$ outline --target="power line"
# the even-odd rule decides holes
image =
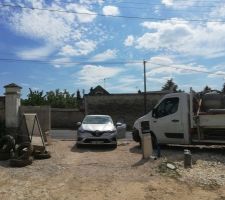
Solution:
[[[141,7],[125,6],[120,6],[117,8],[125,8],[139,10],[152,10],[156,8],[154,7]],[[169,8],[164,8],[166,7],[161,8],[160,6],[160,11],[166,11],[168,13],[175,13],[180,12],[187,11],[187,9],[184,9],[174,10],[175,9],[169,10]],[[206,13],[210,10],[202,10],[202,8],[199,12],[199,9],[199,7],[194,7],[195,9],[188,9],[188,12],[192,11],[196,11],[198,12],[198,14],[202,13]],[[195,10],[197,9],[198,9],[198,10]]]
[[[37,10],[53,12],[70,13],[72,13],[81,15],[85,15],[98,16],[105,17],[122,18],[128,19],[145,20],[163,21],[169,21],[186,22],[184,21],[193,22],[225,22],[225,20],[217,20],[199,19],[185,19],[163,18],[145,17],[132,16],[118,15],[107,15],[98,13],[80,12],[73,11],[69,10],[48,9],[42,8],[31,7],[16,5],[4,4],[0,4],[1,5],[4,7],[11,7],[25,9]]]
[[[24,59],[18,59],[4,58],[0,58],[0,61],[7,62],[30,62],[34,63],[49,64],[59,65],[68,64],[79,64],[77,65],[83,64],[87,65],[99,64],[106,64],[104,65],[111,64],[109,65],[114,64],[134,64],[143,63],[140,61],[134,61],[128,60],[113,62],[104,62],[98,61],[100,62],[90,61],[65,61],[61,62],[52,60],[53,61],[47,60],[40,60]]]
[[[128,2],[119,2],[113,1],[113,3],[118,4],[122,3],[127,3],[139,5],[156,6],[160,6],[160,11],[173,12],[178,12],[187,11],[187,9],[182,9],[180,8],[176,10],[174,8],[168,7],[163,4],[154,4],[144,3]],[[129,6],[120,6],[122,5],[116,7],[120,8],[118,9],[124,8],[140,10],[146,10],[155,9],[155,7],[146,7]],[[194,8],[198,9],[198,13],[203,13],[207,12],[208,11],[203,12],[205,11],[201,9],[201,12],[200,12],[199,7],[209,8],[216,7],[218,6],[208,5],[210,6],[197,6],[191,5],[192,8]],[[187,1],[190,2],[208,2],[214,2],[212,1]],[[69,2],[66,2],[60,1],[60,3],[67,4],[69,4]],[[188,2],[185,0],[181,1],[178,2]],[[193,10],[188,9],[188,12],[193,11]],[[222,1],[215,1],[215,3],[218,2],[218,3]],[[91,3],[91,5],[96,4],[98,3]],[[185,4],[182,4],[182,6],[185,6]]]
[[[89,61],[89,62],[82,61],[76,62],[72,61],[64,62],[60,62],[44,60],[34,60],[16,59],[4,58],[0,58],[0,61],[5,62],[28,62],[46,64],[60,65],[67,64],[72,64],[83,65],[81,64],[88,65],[95,65],[100,64],[104,65],[121,64],[143,64],[143,61],[141,60],[123,60],[115,62],[93,62]],[[172,68],[182,70],[195,72],[199,73],[203,73],[212,75],[216,75],[225,76],[225,72],[223,73],[219,73],[215,71],[213,72],[195,69],[185,68],[177,66],[171,66],[164,64],[157,63],[149,61],[145,62],[151,64],[161,66],[156,68],[152,68],[152,70],[163,68]]]
[[[174,2],[174,4],[178,3],[182,3],[181,7],[182,6],[198,7],[216,7],[218,6],[210,5],[190,5],[187,3],[221,3],[221,1],[190,1],[182,0],[184,1],[180,1]],[[154,3],[150,3],[134,2],[125,1],[117,2],[119,1],[115,2],[115,1],[112,3],[119,4],[128,4],[148,6],[166,6],[166,5],[162,3],[163,4]]]
[[[167,68],[171,68],[183,70],[195,72],[200,73],[204,73],[212,75],[218,75],[225,76],[225,72],[223,73],[213,72],[200,70],[187,68],[180,67],[174,66],[169,66],[164,64],[156,63],[149,61],[146,62],[152,64],[153,64],[161,66],[162,67],[154,68],[153,69]]]
[[[162,4],[156,3],[145,3],[140,2],[136,3],[138,2],[121,1],[116,1],[114,0],[113,3],[114,4],[126,4],[130,5],[128,4],[140,5],[155,6],[168,7],[165,4],[161,3]],[[176,2],[180,3],[183,2],[182,5],[183,6],[189,6],[189,4],[185,4],[183,3],[190,3],[194,2],[199,3],[221,3],[221,1],[203,1],[205,0],[196,1],[198,0],[194,1],[188,0],[189,1],[187,2],[187,0],[186,0],[180,0]],[[210,5],[206,6],[202,5],[197,6],[195,5],[191,5],[191,7],[196,7],[198,8],[203,6],[204,7],[210,7],[208,8],[214,7],[218,7],[216,6]],[[92,5],[99,5],[99,3],[93,2],[88,2]],[[58,1],[61,3],[67,5],[65,4],[70,4],[70,2]],[[133,8],[137,8],[139,7],[135,7]],[[106,0],[105,3],[107,3]],[[112,3],[110,2],[109,2],[110,4]],[[121,6],[118,7],[121,8]],[[146,6],[145,7],[146,9]]]

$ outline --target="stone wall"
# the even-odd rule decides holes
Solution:
[[[4,96],[0,96],[0,124],[4,124],[5,120],[5,97]]]
[[[79,111],[75,109],[70,109],[56,108],[52,108],[51,111],[51,128],[54,129],[75,129],[76,127],[76,122],[79,122],[83,120],[84,116],[84,112]]]
[[[38,119],[43,132],[47,132],[47,131],[51,130],[51,110],[50,106],[21,106],[20,109],[20,114],[22,115],[24,113],[37,113]]]
[[[37,113],[38,118],[43,132],[49,131],[51,129],[75,129],[76,127],[76,122],[81,121],[83,120],[84,116],[84,112],[81,112],[75,109],[73,109],[51,108],[50,106],[21,106],[20,109],[20,113]]]
[[[85,95],[85,101],[86,113],[89,114],[105,114],[110,115],[113,119],[114,123],[115,122],[123,120],[126,124],[127,122],[128,127],[132,127],[135,120],[140,117],[144,115],[144,98],[143,94],[109,94],[111,95],[91,96]],[[164,95],[168,93],[169,92],[153,92],[147,94],[147,112],[149,112],[154,106]]]

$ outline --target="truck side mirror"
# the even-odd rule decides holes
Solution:
[[[157,118],[157,109],[155,108],[153,108],[152,113],[152,117]]]

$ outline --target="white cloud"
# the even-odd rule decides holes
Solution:
[[[192,24],[189,22],[181,22],[177,23],[176,21],[166,21],[162,22],[144,22],[140,25],[150,30],[140,37],[136,39],[135,44],[136,44],[136,48],[141,49],[155,50],[156,51],[164,49],[164,50],[168,50],[171,52],[176,52],[188,56],[200,56],[209,58],[216,57],[220,57],[225,55],[225,48],[224,50],[225,42],[225,37],[224,39],[225,31],[225,24],[221,23],[215,23],[209,22],[204,25],[198,24]]]
[[[119,7],[113,6],[104,6],[103,9],[103,14],[106,15],[116,16],[120,14],[120,12],[118,8]]]
[[[132,46],[134,42],[134,36],[132,35],[128,35],[125,41],[124,40],[124,45],[127,46]]]
[[[188,1],[172,0],[162,0],[162,5],[163,3],[166,7],[170,7],[176,9],[182,8],[186,8],[192,6],[198,2],[196,1]]]
[[[213,4],[213,8],[210,13],[206,13],[209,15],[206,17],[209,17],[214,20],[224,20],[225,16],[225,7],[224,2],[217,2],[214,6]]]
[[[140,82],[138,83],[143,82],[143,80],[132,75],[125,75],[127,76],[122,76],[118,81],[118,83],[126,84],[129,85],[134,84]]]
[[[69,38],[71,33],[71,29],[70,24],[65,23],[64,19],[59,17],[57,17],[50,12],[46,12],[34,10],[30,11],[29,9],[28,11],[24,11],[20,13],[16,13],[12,16],[10,20],[13,27],[11,27],[17,31],[17,32],[30,37],[33,38],[37,38],[45,40],[47,42],[57,45],[63,42]]]
[[[63,58],[57,58],[51,61],[53,62],[51,62],[55,68],[68,67],[72,67],[76,65],[77,64],[72,63],[72,60],[70,58],[66,57],[61,57]]]
[[[57,10],[67,10],[79,12],[88,14],[65,13],[63,12],[52,12],[37,10],[23,9],[19,9],[12,14],[11,15],[10,10],[4,10],[0,15],[4,19],[1,23],[7,24],[12,30],[18,34],[20,34],[24,37],[28,37],[35,41],[40,42],[44,42],[48,46],[53,46],[56,50],[68,45],[75,49],[76,53],[73,54],[78,55],[86,55],[90,52],[96,48],[97,42],[92,41],[87,39],[90,33],[93,37],[97,34],[103,34],[103,31],[99,30],[98,26],[91,23],[96,17],[95,13],[90,10],[92,6],[87,4],[82,5],[71,3],[64,4],[59,1],[55,1],[51,3],[46,4],[44,0],[29,0],[27,1],[17,1],[22,6],[31,6],[41,8]],[[29,55],[29,52],[24,52],[23,51],[24,55]],[[38,51],[39,49],[35,50]]]
[[[95,50],[96,46],[96,43],[94,41],[88,40],[84,40],[86,41],[80,41],[76,43],[75,44],[74,46],[68,45],[64,45],[66,46],[62,47],[59,53],[59,55],[64,56],[73,56],[86,55]]]
[[[126,66],[128,68],[134,68],[143,70],[143,62],[139,60],[135,61],[135,60],[131,63],[127,63],[123,66]]]
[[[158,56],[156,57],[152,57],[147,63],[147,73],[146,73],[148,77],[154,77],[158,75],[163,76],[167,76],[172,77],[173,74],[181,75],[186,74],[191,74],[208,72],[207,68],[203,67],[205,66],[195,64],[195,63],[186,64],[182,64],[177,61],[172,59],[172,58],[165,56]]]
[[[80,3],[83,4],[90,4],[97,3],[101,5],[104,3],[104,0],[80,0]]]
[[[225,72],[223,71],[217,71],[207,76],[210,78],[216,78],[221,77],[225,78]]]
[[[109,49],[101,53],[94,56],[94,58],[93,56],[91,60],[94,61],[104,61],[116,58],[117,54],[117,50],[113,49]]]
[[[104,80],[102,79],[111,78],[119,74],[122,70],[122,69],[115,67],[107,67],[92,65],[85,65],[78,73],[74,74],[74,77],[78,77],[79,79],[79,83],[90,87],[91,86],[98,84]]]
[[[17,56],[23,59],[37,59],[44,58],[50,55],[54,50],[52,47],[48,46],[43,46],[45,47],[41,47],[30,49],[21,50],[17,52]]]
[[[162,4],[165,4],[167,6],[172,6],[173,4],[173,0],[162,0]]]
[[[152,83],[153,83],[158,86],[160,86],[157,84],[165,84],[167,80],[171,79],[173,77],[169,76],[161,76],[160,78],[158,77],[149,77],[148,75],[147,80],[150,81]]]
[[[85,6],[77,4],[68,4],[66,7],[67,10],[74,11],[80,13],[84,13],[82,14],[76,14],[78,21],[82,23],[89,23],[93,21],[96,17],[97,16],[96,13],[91,11]]]
[[[140,78],[135,77],[137,76],[129,75],[123,75],[117,78],[118,80],[117,82],[112,84],[107,87],[107,89],[110,89],[112,91],[119,91],[121,93],[129,93],[127,92],[137,93],[140,88],[140,84],[141,86],[143,85],[143,81],[142,77]]]

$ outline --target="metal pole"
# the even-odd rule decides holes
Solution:
[[[146,98],[146,62],[148,62],[144,60],[143,62],[144,68],[144,114],[148,113],[147,112]]]

